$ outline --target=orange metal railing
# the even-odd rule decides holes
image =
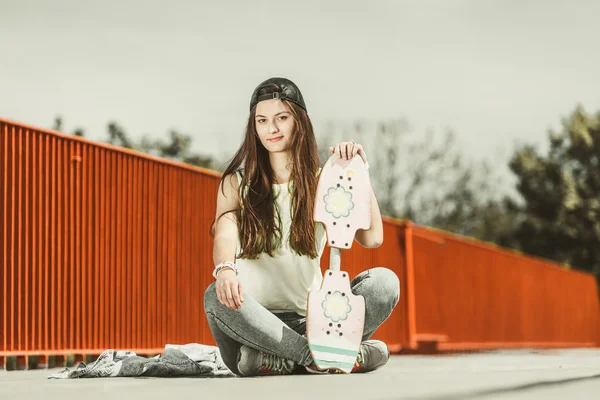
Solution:
[[[212,281],[212,240],[207,232],[214,216],[216,193],[219,177],[217,173],[62,134],[0,119],[0,324],[0,366],[6,356],[16,356],[25,364],[29,355],[50,356],[97,354],[108,348],[131,349],[143,354],[161,352],[166,343],[214,343],[204,319],[202,300],[205,287]],[[374,336],[386,341],[393,350],[416,349],[420,342],[438,342],[441,349],[534,346],[590,346],[598,344],[599,312],[597,290],[591,275],[566,270],[544,261],[522,256],[474,241],[385,217],[385,242],[378,250],[355,247],[343,256],[343,266],[352,276],[372,266],[386,266],[397,273],[401,281],[401,300],[393,314]],[[322,268],[328,266],[328,249],[322,257]]]
[[[415,279],[417,340],[423,340],[429,337],[438,338],[440,349],[479,349],[533,347],[539,348],[554,347],[589,347],[597,345],[598,323],[600,312],[596,282],[592,275],[569,270],[552,263],[501,249],[469,239],[421,227],[412,227]]]
[[[207,232],[214,213],[216,189],[218,174],[51,132],[0,120],[0,261],[2,267],[0,273],[0,356],[41,354],[98,353],[107,348],[130,348],[151,352],[162,349],[165,343],[210,342],[210,334],[204,322],[202,299],[204,289],[210,281],[210,238]]]

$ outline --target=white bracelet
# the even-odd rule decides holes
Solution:
[[[213,272],[213,277],[216,279],[218,272],[223,269],[228,268],[232,269],[236,274],[237,276],[238,274],[238,270],[235,264],[236,263],[228,262],[224,262],[219,264],[215,267],[215,268]]]

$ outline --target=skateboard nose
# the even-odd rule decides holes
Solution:
[[[357,229],[370,229],[370,180],[360,157],[347,161],[337,160],[332,156],[322,171],[318,187],[315,214],[315,219],[323,223],[326,227],[328,242],[329,246],[342,249],[351,249]]]

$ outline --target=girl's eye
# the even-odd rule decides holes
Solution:
[[[287,116],[281,116],[280,118],[284,120],[287,119]]]
[[[260,123],[262,123],[266,120],[264,119],[259,119],[258,122]]]

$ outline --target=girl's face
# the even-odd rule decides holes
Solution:
[[[291,143],[295,124],[293,116],[281,99],[272,99],[259,102],[256,108],[255,127],[261,142],[266,149],[270,152],[284,152],[289,150]]]

